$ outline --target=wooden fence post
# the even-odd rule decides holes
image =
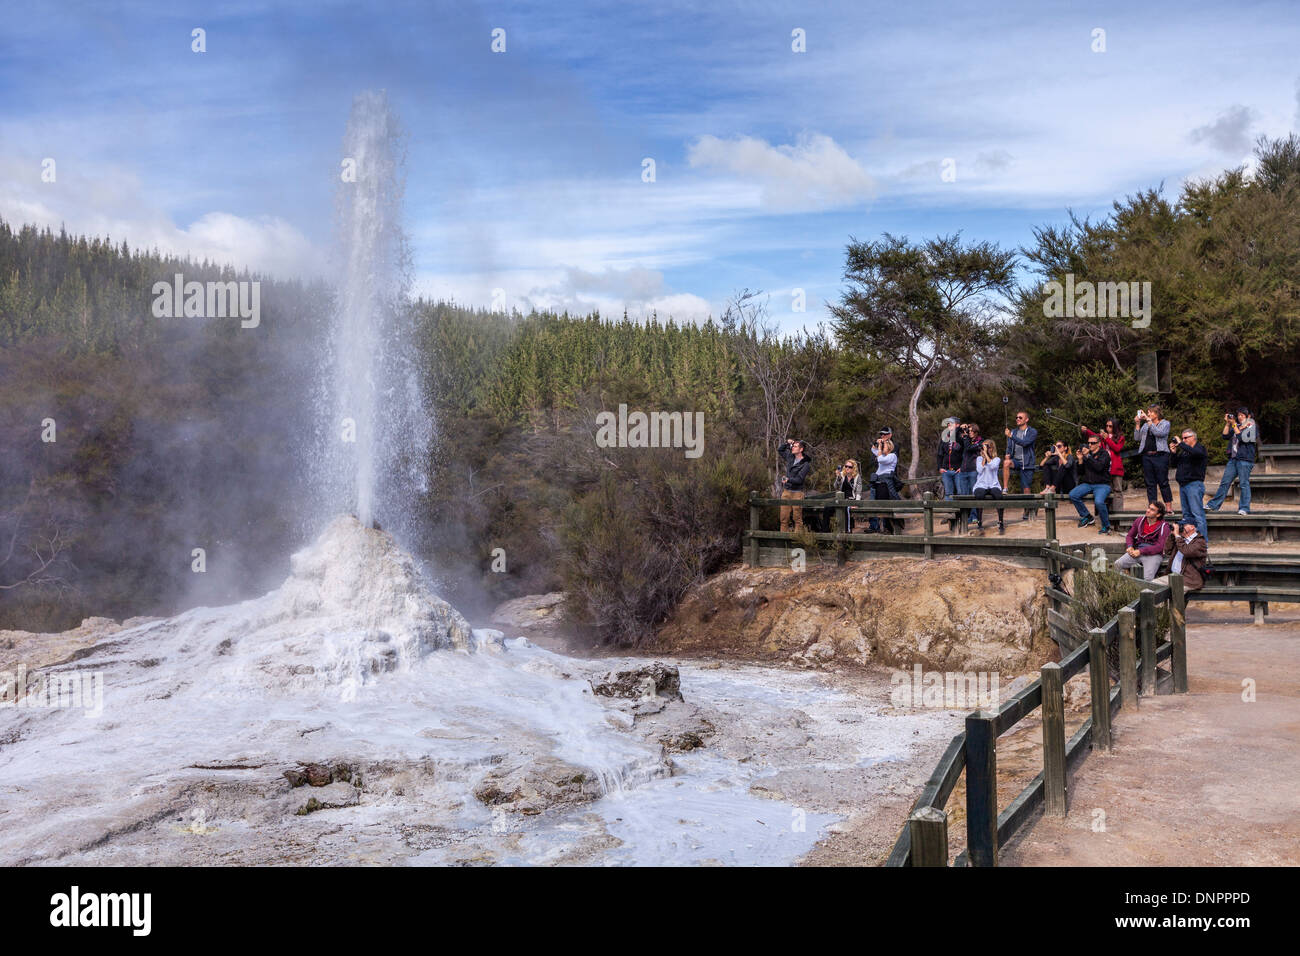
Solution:
[[[1132,608],[1126,607],[1118,611],[1119,634],[1119,660],[1121,695],[1121,705],[1126,710],[1134,710],[1138,707],[1137,690],[1137,647],[1136,638],[1137,632],[1136,613]]]
[[[750,567],[755,568],[759,567],[759,543],[752,533],[759,530],[759,508],[755,503],[758,497],[756,491],[750,491],[750,516],[749,525],[751,534],[748,546],[748,558]]]
[[[923,493],[924,523],[924,534],[925,538],[924,551],[924,557],[928,560],[933,558],[934,514],[933,510],[934,494],[928,491]]]
[[[1063,817],[1066,813],[1066,775],[1065,752],[1066,741],[1064,717],[1063,684],[1060,664],[1051,661],[1040,668],[1044,770],[1044,784],[1045,814]]]
[[[1056,497],[1055,493],[1046,493],[1044,504],[1045,512],[1045,537],[1049,542],[1057,538],[1056,511]]]
[[[1111,750],[1111,738],[1108,666],[1106,656],[1106,638],[1104,629],[1094,628],[1089,631],[1089,666],[1091,697],[1092,727],[1092,740],[1094,748],[1107,753]]]
[[[909,819],[910,843],[910,861],[912,867],[947,867],[948,860],[947,812],[933,807],[922,807],[913,813]]]
[[[1140,592],[1137,622],[1139,631],[1140,647],[1141,696],[1153,696],[1156,692],[1156,657],[1155,636],[1156,614],[1154,600],[1154,592],[1149,589],[1144,589]]]
[[[1053,574],[1063,574],[1065,570],[1064,566],[1060,565],[1057,558],[1053,556],[1049,556],[1047,560],[1047,568],[1049,572],[1049,576]],[[1059,540],[1050,537],[1047,543],[1047,549],[1054,552],[1059,552],[1060,548]]]
[[[967,716],[965,752],[966,768],[967,850],[970,863],[973,867],[996,867],[998,846],[997,829],[996,749],[995,714],[990,711],[978,711]]]
[[[1187,652],[1186,639],[1186,599],[1184,589],[1184,581],[1181,575],[1170,574],[1169,579],[1170,586],[1171,638],[1172,645],[1171,662],[1174,694],[1184,694],[1188,692]]]

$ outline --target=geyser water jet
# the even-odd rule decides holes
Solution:
[[[400,221],[404,187],[402,133],[384,92],[361,93],[354,99],[344,138],[338,197],[338,291],[326,384],[332,421],[324,431],[326,472],[323,520],[340,513],[354,513],[364,527],[375,527],[380,520],[411,547],[416,524],[407,518],[418,496],[428,491],[427,460],[433,430],[410,355],[414,317],[408,298],[410,250]]]

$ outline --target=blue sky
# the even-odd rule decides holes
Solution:
[[[703,318],[743,286],[769,292],[773,317],[786,329],[817,322],[839,293],[845,243],[893,232],[919,238],[953,231],[1015,247],[1028,243],[1035,225],[1106,212],[1113,198],[1164,182],[1166,191],[1246,160],[1256,135],[1280,136],[1300,126],[1300,18],[1294,3],[714,3],[236,3],[180,3],[42,3],[6,15],[0,47],[0,215],[289,274],[328,275],[341,138],[351,100],[359,90],[385,88],[407,131],[406,227],[412,241],[414,291],[474,305],[530,306]],[[193,28],[206,29],[206,53],[191,52]],[[55,183],[40,181],[45,158],[57,161]],[[806,290],[807,312],[790,310],[795,288]],[[495,28],[506,30],[505,53],[490,50]],[[805,31],[806,53],[791,50],[795,29]],[[655,161],[655,182],[641,179],[644,159]],[[1105,52],[1095,52],[1095,29],[1105,30]]]

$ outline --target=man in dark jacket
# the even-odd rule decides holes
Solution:
[[[968,422],[965,426],[965,447],[963,451],[962,462],[957,478],[956,491],[957,495],[972,495],[977,477],[977,463],[980,456],[983,439],[980,433],[980,426]],[[965,510],[964,514],[968,525],[975,524],[974,510]],[[954,524],[961,518],[954,518]]]
[[[936,458],[938,471],[945,492],[944,499],[950,499],[957,491],[957,479],[962,467],[965,450],[965,433],[958,418],[950,417],[943,420],[943,428],[938,445]]]
[[[811,466],[810,459],[806,457],[804,442],[787,439],[777,450],[785,469],[785,473],[781,478],[782,488],[781,499],[803,499],[805,495],[805,486]],[[780,530],[785,531],[789,521],[791,531],[803,531],[803,508],[798,506],[781,506],[780,511]]]
[[[1170,435],[1169,442],[1171,457],[1170,464],[1176,466],[1176,480],[1179,484],[1181,516],[1184,522],[1191,521],[1203,538],[1208,538],[1204,506],[1204,482],[1207,464],[1207,449],[1199,443],[1196,432],[1190,429],[1184,429],[1180,436]]]
[[[1080,516],[1079,527],[1086,527],[1096,520],[1088,512],[1082,500],[1088,496],[1093,497],[1097,514],[1101,522],[1099,533],[1105,535],[1110,533],[1109,515],[1107,499],[1111,489],[1110,471],[1111,459],[1109,451],[1102,447],[1099,437],[1090,437],[1088,441],[1088,449],[1079,461],[1078,483],[1069,495]]]

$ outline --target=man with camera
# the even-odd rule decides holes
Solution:
[[[1237,513],[1243,515],[1249,514],[1251,499],[1250,476],[1257,458],[1258,438],[1257,426],[1248,409],[1244,407],[1237,409],[1236,415],[1225,414],[1225,425],[1222,433],[1229,443],[1228,460],[1217,492],[1206,505],[1207,510],[1218,512],[1235,478],[1240,484],[1240,503]]]
[[[805,495],[805,486],[811,466],[810,461],[805,454],[805,444],[801,441],[787,438],[777,451],[787,473],[781,477],[782,488],[781,499],[803,499]],[[785,531],[789,521],[791,531],[803,531],[803,508],[798,506],[781,506],[779,515],[781,531]]]
[[[1176,465],[1176,477],[1180,491],[1181,521],[1192,523],[1203,538],[1208,538],[1203,502],[1204,494],[1204,482],[1208,460],[1206,447],[1199,444],[1196,432],[1185,428],[1180,436],[1170,436],[1169,443],[1172,453],[1172,463]]]
[[[1180,528],[1166,539],[1164,554],[1171,557],[1170,574],[1182,574],[1185,591],[1190,592],[1200,589],[1205,584],[1205,568],[1208,561],[1208,544],[1205,537],[1198,532],[1194,524],[1185,520]]]
[[[1092,496],[1101,526],[1098,533],[1105,535],[1110,533],[1109,511],[1107,505],[1107,498],[1111,489],[1110,473],[1111,455],[1102,445],[1098,437],[1088,438],[1088,450],[1078,460],[1078,482],[1068,496],[1079,514],[1079,528],[1085,527],[1094,523],[1096,519],[1090,514],[1083,502],[1084,497]]]
[[[942,423],[944,427],[940,437],[937,453],[938,472],[944,489],[945,500],[951,499],[957,493],[957,481],[962,467],[968,430],[956,417],[944,418]]]

